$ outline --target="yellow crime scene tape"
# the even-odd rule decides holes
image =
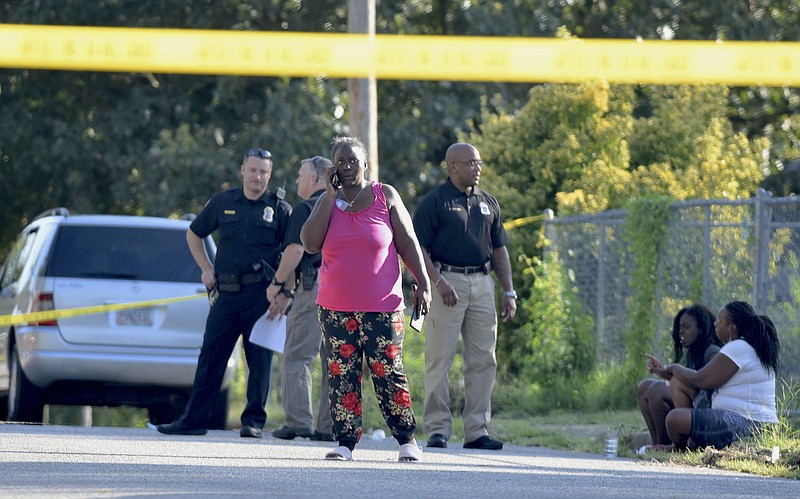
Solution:
[[[25,25],[0,24],[0,67],[59,70],[267,76],[315,76],[355,78],[525,82],[577,82],[600,79],[618,83],[760,85],[767,86],[800,86],[800,42],[741,42],[592,39],[558,39],[501,37],[430,36],[195,30]],[[207,295],[201,294],[168,299],[0,316],[0,325],[41,321],[197,299]],[[503,225],[509,230],[542,220],[542,215],[508,221]]]
[[[274,76],[374,77],[388,79],[532,82],[576,82],[599,79],[620,83],[761,85],[766,86],[800,86],[800,42],[718,41],[579,39],[397,35],[364,35],[356,34],[88,27],[0,24],[0,67],[61,70]]]
[[[95,306],[81,307],[76,308],[46,311],[0,316],[0,326],[5,326],[24,323],[34,323],[57,319],[74,317],[82,315],[87,315],[113,311],[142,308],[171,303],[194,300],[201,298],[206,298],[208,294],[203,293],[199,294],[163,299]]]
[[[545,215],[537,215],[535,216],[523,217],[503,222],[504,230],[510,230],[543,220]]]

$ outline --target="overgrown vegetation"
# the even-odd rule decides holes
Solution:
[[[656,287],[658,279],[657,274],[660,248],[667,235],[667,222],[671,213],[670,208],[675,199],[664,194],[632,199],[627,207],[628,213],[623,230],[634,264],[630,279],[634,284],[628,312],[628,325],[623,335],[625,350],[625,365],[624,386],[628,387],[632,398],[635,391],[635,385],[644,374],[643,361],[645,353],[649,353],[649,347],[656,328]]]

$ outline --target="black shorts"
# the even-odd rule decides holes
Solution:
[[[698,448],[712,446],[717,449],[721,449],[742,438],[751,435],[765,424],[770,424],[751,420],[732,411],[724,409],[693,409],[692,414],[691,439]]]

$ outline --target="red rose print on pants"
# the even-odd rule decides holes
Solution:
[[[361,415],[362,407],[357,394],[353,392],[350,392],[345,395],[342,400],[342,404],[344,408],[350,411],[359,416]]]
[[[345,329],[348,331],[353,332],[357,330],[359,326],[359,325],[358,321],[352,318],[348,319],[345,323]]]
[[[382,377],[385,375],[385,371],[384,366],[382,363],[378,362],[373,362],[372,366],[372,370],[377,376]]]
[[[399,352],[399,348],[395,345],[391,344],[386,347],[385,351],[388,358],[393,359],[398,356]]]
[[[330,362],[329,365],[329,371],[331,375],[337,376],[341,374],[340,364],[336,362]]]
[[[339,353],[346,359],[351,357],[355,352],[355,348],[353,345],[349,344],[343,344],[340,348]]]
[[[411,403],[409,391],[401,390],[394,394],[393,398],[395,403],[402,407],[411,407]]]

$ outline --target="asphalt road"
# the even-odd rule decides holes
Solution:
[[[371,440],[365,437],[355,450],[353,462],[327,462],[322,457],[334,444],[304,440],[283,441],[266,436],[261,440],[239,438],[237,431],[213,431],[205,436],[166,436],[149,429],[0,424],[0,497],[195,497],[366,497],[397,498],[488,497],[662,498],[681,497],[769,498],[800,497],[800,481],[767,478],[709,469],[676,466],[636,460],[566,452],[533,447],[506,446],[502,451],[466,450],[451,442],[447,449],[426,449],[422,463],[397,463],[397,444],[393,439]]]

